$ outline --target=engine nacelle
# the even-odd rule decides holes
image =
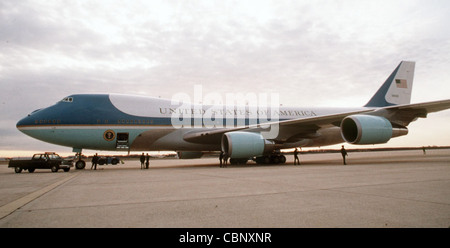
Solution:
[[[189,151],[178,151],[177,154],[179,159],[192,159],[201,158],[203,154],[203,152]]]
[[[352,115],[354,116],[349,116],[344,119],[341,124],[341,134],[344,140],[349,143],[354,144],[376,144],[385,143],[389,141],[393,136],[393,129],[392,125],[389,120],[383,117],[366,115]]]
[[[250,158],[250,157],[263,155],[265,153],[273,150],[274,146],[274,142],[264,139],[260,133],[244,132],[230,132],[224,134],[222,138],[222,150],[231,158]]]

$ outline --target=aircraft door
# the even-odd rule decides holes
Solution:
[[[128,150],[129,148],[129,133],[117,133],[116,148],[119,149],[124,149]]]

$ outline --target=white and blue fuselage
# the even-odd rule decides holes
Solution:
[[[231,111],[224,107],[223,111],[228,111],[224,118],[214,120],[215,126],[205,125],[202,114],[213,107],[207,105],[187,107],[179,107],[183,105],[174,105],[171,100],[148,97],[116,94],[81,94],[70,96],[50,107],[35,111],[17,123],[17,128],[24,133],[34,138],[47,142],[73,148],[75,152],[84,149],[118,151],[160,151],[164,150],[183,151],[221,151],[221,143],[197,143],[184,140],[186,134],[193,131],[206,130],[213,128],[233,128],[237,126],[265,122],[260,118],[253,120],[247,116]],[[280,107],[276,113],[279,121],[320,116],[356,110],[330,108],[300,108]],[[319,146],[335,144],[344,142],[340,134],[339,127],[328,130],[326,139],[303,139],[291,144],[287,143],[283,148],[302,146]],[[173,114],[183,114],[190,117],[188,125],[174,126]],[[273,121],[272,117],[264,121]]]

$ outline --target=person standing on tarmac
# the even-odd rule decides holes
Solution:
[[[141,169],[142,169],[146,168],[144,166],[145,160],[145,156],[143,152],[141,156],[140,155]]]
[[[223,167],[226,167],[228,162],[229,157],[227,153],[224,153],[223,161],[224,159]]]
[[[224,152],[222,151],[221,151],[219,156],[220,164],[221,169],[223,166],[222,164],[224,156]]]
[[[92,162],[91,171],[93,167],[95,171],[96,170],[98,161],[99,159],[97,153],[92,157]]]
[[[344,147],[344,145],[342,145],[341,152],[341,154],[343,158],[343,164],[346,165],[346,156],[348,155]]]
[[[295,166],[298,162],[298,165],[300,165],[300,162],[298,157],[298,153],[299,153],[297,148],[295,148],[294,155],[294,164]]]
[[[146,162],[145,163],[146,167],[144,168],[148,169],[149,167],[149,161],[150,157],[148,153],[147,152],[146,158]]]

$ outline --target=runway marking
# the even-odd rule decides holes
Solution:
[[[34,200],[62,184],[70,180],[78,175],[78,173],[74,173],[74,174],[64,178],[63,179],[45,187],[36,191],[16,200],[5,205],[0,207],[0,219],[2,219],[28,203]]]

